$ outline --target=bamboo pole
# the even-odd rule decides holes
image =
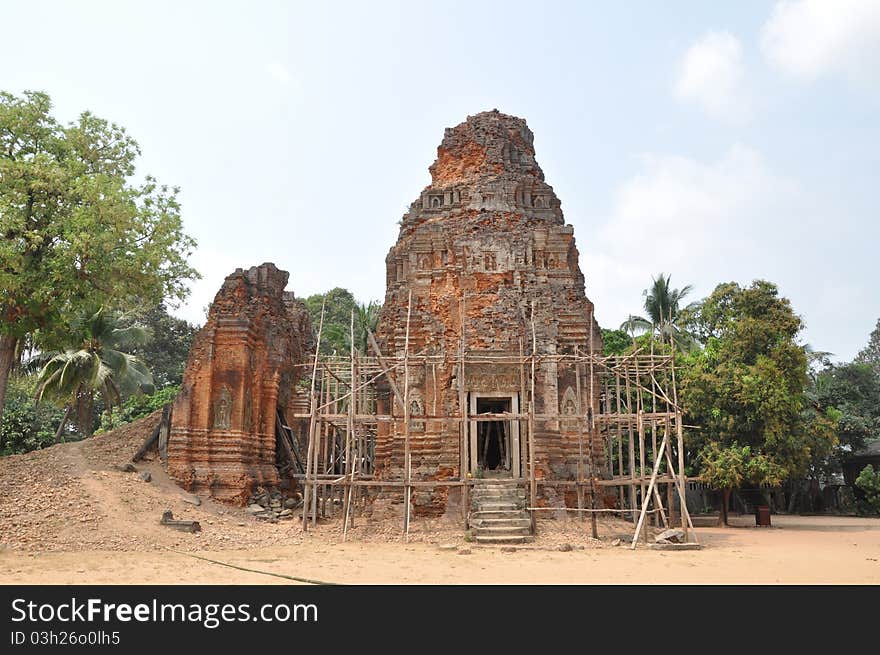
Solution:
[[[531,320],[532,342],[530,396],[528,425],[529,423],[528,433],[529,469],[530,493],[529,497],[531,506],[537,506],[537,491],[535,461],[535,385],[535,360],[537,348],[536,329],[534,316],[535,310],[535,303],[532,299],[531,306]],[[533,512],[530,512],[531,530],[534,534],[535,526],[535,516]]]
[[[583,438],[584,426],[583,411],[581,395],[582,391],[581,386],[581,364],[579,362],[574,364],[575,370],[576,383],[578,426],[578,451],[577,474],[577,496],[578,510],[583,509],[584,498],[583,485],[584,478],[583,471]]]
[[[303,502],[302,525],[303,531],[307,530],[310,484],[311,464],[313,455],[315,432],[317,417],[317,399],[315,393],[316,376],[321,342],[325,308],[325,301],[322,299],[322,306],[312,371],[310,391],[310,400],[311,408],[310,413],[309,438],[306,461],[306,467],[303,491]]]
[[[523,412],[527,396],[525,369],[524,348],[523,338],[520,335],[519,342],[520,364],[519,363],[520,381],[520,392],[518,409],[520,414]],[[522,464],[525,459],[524,454],[527,447],[527,440],[523,444],[523,437],[528,435],[526,433],[528,425],[524,425],[521,416],[517,418],[517,424],[520,436],[519,452],[515,453],[519,460],[519,475],[522,476]]]
[[[409,399],[409,350],[410,326],[412,303],[412,291],[409,291],[405,337],[404,360],[404,453],[405,479],[406,483],[405,490],[405,513],[404,524],[405,542],[409,541],[411,495],[411,478],[410,423],[411,411]]]
[[[626,380],[625,382],[628,414],[627,420],[628,442],[628,452],[629,468],[631,483],[629,486],[630,496],[630,501],[632,512],[632,521],[634,525],[637,520],[636,512],[637,508],[635,486],[636,465],[635,462],[635,447],[632,420],[632,399],[631,395],[629,369],[625,369]]]
[[[690,519],[686,503],[686,484],[685,480],[683,435],[682,416],[680,411],[676,413],[676,423],[679,473],[681,493],[681,500],[682,528],[685,532],[686,541],[688,536],[688,530]]]
[[[682,522],[686,522],[686,524],[691,530],[694,527],[689,513],[687,509],[684,486],[680,484],[682,476],[675,475],[675,469],[672,462],[672,458],[668,449],[667,448],[666,455],[668,465],[672,474],[677,477],[675,484],[677,490],[679,494],[681,509],[682,507]],[[695,531],[694,533],[687,533],[689,539],[692,539],[694,543],[698,543]]]
[[[637,525],[630,547],[630,549],[635,549],[636,544],[640,533],[645,528],[644,523],[647,510],[647,503],[643,501]],[[649,496],[654,491],[660,464],[660,459],[658,458],[654,465],[648,489]],[[665,434],[660,446],[660,453],[666,448],[667,438]],[[647,538],[644,539],[647,543]]]
[[[596,474],[594,464],[595,426],[595,411],[594,404],[595,400],[594,373],[593,363],[595,358],[594,356],[593,333],[593,312],[591,309],[589,324],[589,352],[590,356],[589,365],[589,411],[588,415],[589,419],[589,451],[590,501],[590,509],[596,509],[596,498],[595,500],[596,488],[595,482]],[[591,534],[594,539],[598,539],[598,527],[595,512],[591,512]]]
[[[617,437],[618,465],[618,476],[624,477],[623,451],[622,446],[622,426],[618,423],[616,427]],[[619,372],[615,371],[615,381],[616,393],[615,398],[616,410],[618,414],[620,413],[621,395],[621,389]],[[624,491],[623,486],[618,487],[619,503],[621,508],[625,507]]]
[[[404,403],[403,398],[391,373],[391,368],[386,364],[374,335],[369,330],[367,331],[369,344],[374,351],[378,362],[382,369],[382,373],[386,377],[393,392],[395,398],[403,410]]]
[[[610,428],[606,428],[607,442],[607,455],[608,477],[614,477],[614,448],[613,433]],[[603,375],[603,384],[605,391],[605,397],[604,410],[600,406],[600,414],[609,414],[611,398],[607,375]]]
[[[640,492],[641,496],[640,503],[643,509],[648,505],[649,501],[648,495],[646,491],[644,480],[645,476],[645,465],[646,461],[645,454],[645,428],[644,421],[641,409],[637,415],[637,419],[639,446],[639,464]],[[647,544],[647,525],[643,527],[644,532],[643,537]]]
[[[346,429],[345,460],[345,478],[343,512],[344,516],[343,529],[343,542],[347,537],[348,528],[351,521],[351,500],[352,496],[354,464],[352,460],[352,443],[355,426],[354,419],[356,408],[354,357],[354,313],[352,309],[350,321],[350,371],[351,391],[348,404],[348,417]]]
[[[462,482],[462,509],[464,529],[469,529],[468,521],[470,505],[469,487],[467,483],[467,478],[469,471],[469,442],[468,433],[470,424],[467,420],[469,412],[466,395],[465,378],[466,373],[465,350],[466,339],[465,332],[465,322],[466,298],[464,293],[459,304],[460,333],[458,373],[457,377],[459,416],[463,419],[459,421],[460,455],[460,478]]]

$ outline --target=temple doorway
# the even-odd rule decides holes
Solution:
[[[470,469],[472,474],[490,477],[520,477],[520,454],[519,421],[510,419],[470,421]],[[514,394],[495,394],[474,392],[470,394],[470,414],[473,416],[485,414],[503,414],[518,413],[518,396]]]

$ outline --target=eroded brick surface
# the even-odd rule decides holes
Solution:
[[[306,352],[313,348],[309,318],[305,306],[285,290],[289,274],[267,263],[247,270],[239,269],[225,279],[211,306],[207,321],[198,334],[189,355],[181,391],[174,404],[168,448],[168,471],[186,489],[242,505],[256,486],[274,486],[277,482],[275,434],[276,409],[292,409],[295,386],[304,371],[295,365],[304,361]]]
[[[409,352],[438,355],[445,363],[410,367],[411,404],[415,428],[411,434],[413,480],[457,479],[462,473],[461,441],[457,424],[434,416],[459,414],[458,366],[450,360],[458,356],[463,328],[468,356],[486,358],[532,352],[531,312],[533,303],[538,354],[602,351],[601,335],[585,290],[572,228],[565,223],[560,202],[535,159],[534,137],[524,120],[494,111],[471,116],[463,123],[446,131],[431,171],[432,180],[403,218],[398,239],[386,257],[386,297],[377,332],[383,352],[403,356],[409,292],[413,292]],[[579,453],[590,447],[572,420],[539,421],[535,437],[537,478],[571,479],[577,474]],[[535,411],[540,414],[571,414],[578,407],[574,368],[544,361],[536,370]],[[526,409],[529,372],[514,364],[472,364],[464,372],[464,386],[468,394],[510,394]],[[403,478],[404,424],[399,422],[380,424],[376,452],[376,472],[381,478]],[[413,496],[417,515],[437,515],[457,501],[445,486],[432,491],[417,489]],[[572,495],[547,489],[543,502],[573,504]],[[589,406],[590,380],[586,370],[581,379],[581,409]],[[592,441],[595,471],[601,470],[602,445],[598,436]],[[526,476],[525,436],[520,439],[521,475]]]

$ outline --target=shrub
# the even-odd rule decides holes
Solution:
[[[99,432],[109,431],[148,415],[168,404],[172,404],[180,389],[179,385],[170,385],[151,394],[143,394],[131,397],[112,413],[104,411],[101,416],[101,422]]]
[[[864,492],[865,496],[864,502],[860,504],[860,508],[867,513],[871,513],[880,514],[880,471],[875,472],[873,466],[868,464],[860,473],[855,481],[855,485]]]

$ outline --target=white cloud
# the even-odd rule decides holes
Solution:
[[[292,81],[291,75],[287,68],[279,62],[272,60],[267,65],[267,71],[271,77],[282,84],[287,85]]]
[[[712,163],[681,156],[647,154],[640,157],[640,170],[616,189],[609,217],[585,250],[583,269],[588,273],[587,291],[597,308],[597,317],[604,327],[616,327],[631,313],[639,313],[640,293],[660,271],[672,274],[672,286],[696,285],[693,301],[706,294],[719,282],[733,280],[749,283],[753,278],[779,279],[779,256],[789,256],[797,243],[797,227],[805,228],[807,220],[796,208],[800,206],[798,183],[774,172],[759,151],[737,144]],[[799,227],[790,224],[795,217],[804,221]]]
[[[752,112],[752,103],[745,81],[741,44],[737,38],[728,32],[708,32],[690,47],[681,62],[674,88],[675,95],[681,100],[696,104],[712,117],[728,122],[739,123],[748,119]]]
[[[788,0],[776,4],[770,17],[762,29],[761,45],[764,55],[771,64],[783,72],[806,79],[811,79],[830,74],[842,74],[851,81],[861,85],[876,86],[880,83],[878,60],[880,56],[880,0]]]

